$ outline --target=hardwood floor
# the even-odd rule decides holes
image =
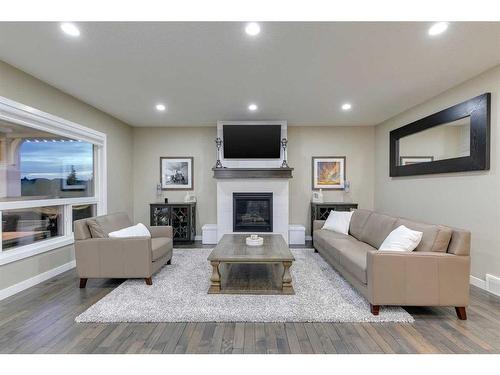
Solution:
[[[78,289],[78,279],[74,269],[0,302],[0,353],[500,353],[500,299],[473,286],[471,293],[471,304],[467,310],[468,321],[460,321],[456,317],[454,308],[406,308],[416,320],[414,324],[386,323],[159,323],[78,324],[73,321],[75,317],[119,285],[121,280],[89,279],[86,289]]]

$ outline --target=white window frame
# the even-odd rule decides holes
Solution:
[[[97,215],[103,215],[107,213],[107,178],[106,147],[107,143],[106,134],[14,101],[4,97],[0,96],[0,119],[46,132],[90,143],[95,146],[94,161],[94,195],[90,197],[45,199],[37,200],[16,200],[5,202],[0,202],[0,222],[3,210],[7,210],[29,208],[45,206],[63,206],[62,212],[63,216],[62,235],[2,252],[2,243],[0,239],[0,266],[74,243],[74,239],[72,227],[72,206],[83,204],[96,204]],[[0,225],[0,236],[2,230]]]

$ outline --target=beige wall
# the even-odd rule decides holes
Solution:
[[[500,133],[498,131],[500,104],[500,66],[493,69],[393,118],[377,126],[375,132],[376,145],[375,154],[375,208],[379,211],[433,223],[440,223],[468,229],[472,231],[472,275],[484,280],[486,273],[500,276],[500,232],[497,227],[500,220],[500,174],[498,169],[499,155],[498,150]],[[485,92],[492,92],[491,143],[491,169],[487,171],[395,178],[389,178],[389,131]]]
[[[201,225],[208,223],[216,223],[216,185],[211,168],[215,165],[216,156],[215,149],[216,127],[148,128],[134,128],[134,140],[133,144],[134,162],[134,205],[135,221],[149,224],[149,203],[162,202],[164,197],[168,198],[170,202],[182,202],[187,191],[164,191],[159,199],[156,194],[156,186],[159,182],[160,176],[160,156],[194,156],[194,192],[197,197],[197,234],[201,234]]]
[[[186,191],[164,192],[161,198],[156,197],[156,185],[159,181],[159,156],[194,156],[194,191],[197,196],[197,234],[201,234],[201,225],[208,223],[216,223],[216,183],[211,170],[215,163],[215,148],[216,126],[208,128],[197,127],[187,128],[134,128],[134,212],[136,221],[149,223],[149,203],[163,200],[163,197],[168,197],[170,201],[182,201]],[[338,191],[324,192],[325,200],[339,201],[343,200],[357,202],[364,208],[373,208],[373,179],[374,127],[288,127],[289,147],[289,165],[295,168],[293,177],[290,181],[290,223],[305,225],[309,234],[309,224],[311,189],[311,156],[346,156],[347,177],[352,183],[352,191],[348,195]]]
[[[108,212],[124,211],[132,216],[133,212],[132,201],[132,128],[126,124],[102,112],[9,65],[0,61],[0,96],[25,104],[46,112],[97,130],[107,134]],[[0,266],[0,290],[7,287],[66,263],[74,259],[72,247],[66,247],[20,261]]]
[[[374,201],[373,191],[374,175],[374,164],[373,160],[374,148],[374,127],[288,127],[289,150],[288,157],[290,166],[294,168],[293,177],[290,183],[290,223],[306,225],[306,233],[310,234],[310,203],[312,191],[312,156],[346,156],[346,177],[351,183],[351,191],[347,194],[342,191],[323,191],[325,201],[343,202],[342,201],[358,203],[360,208],[373,209]]]

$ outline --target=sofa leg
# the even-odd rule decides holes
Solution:
[[[370,310],[373,315],[379,315],[380,306],[378,305],[374,305],[370,304]]]
[[[152,286],[152,278],[150,277],[146,278],[145,279],[146,284],[150,286],[151,284]]]
[[[172,261],[173,260],[169,259],[166,264],[169,265],[171,264]]]
[[[79,288],[85,288],[87,283],[87,280],[89,279],[85,278],[80,278]]]
[[[455,307],[455,309],[457,316],[459,320],[467,320],[466,309],[465,307]]]

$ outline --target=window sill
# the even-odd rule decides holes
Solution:
[[[23,246],[10,250],[6,250],[0,253],[0,266],[17,261],[40,254],[56,249],[61,247],[70,245],[74,243],[74,238],[72,234],[71,235],[63,236],[52,239],[50,239],[27,245]]]

